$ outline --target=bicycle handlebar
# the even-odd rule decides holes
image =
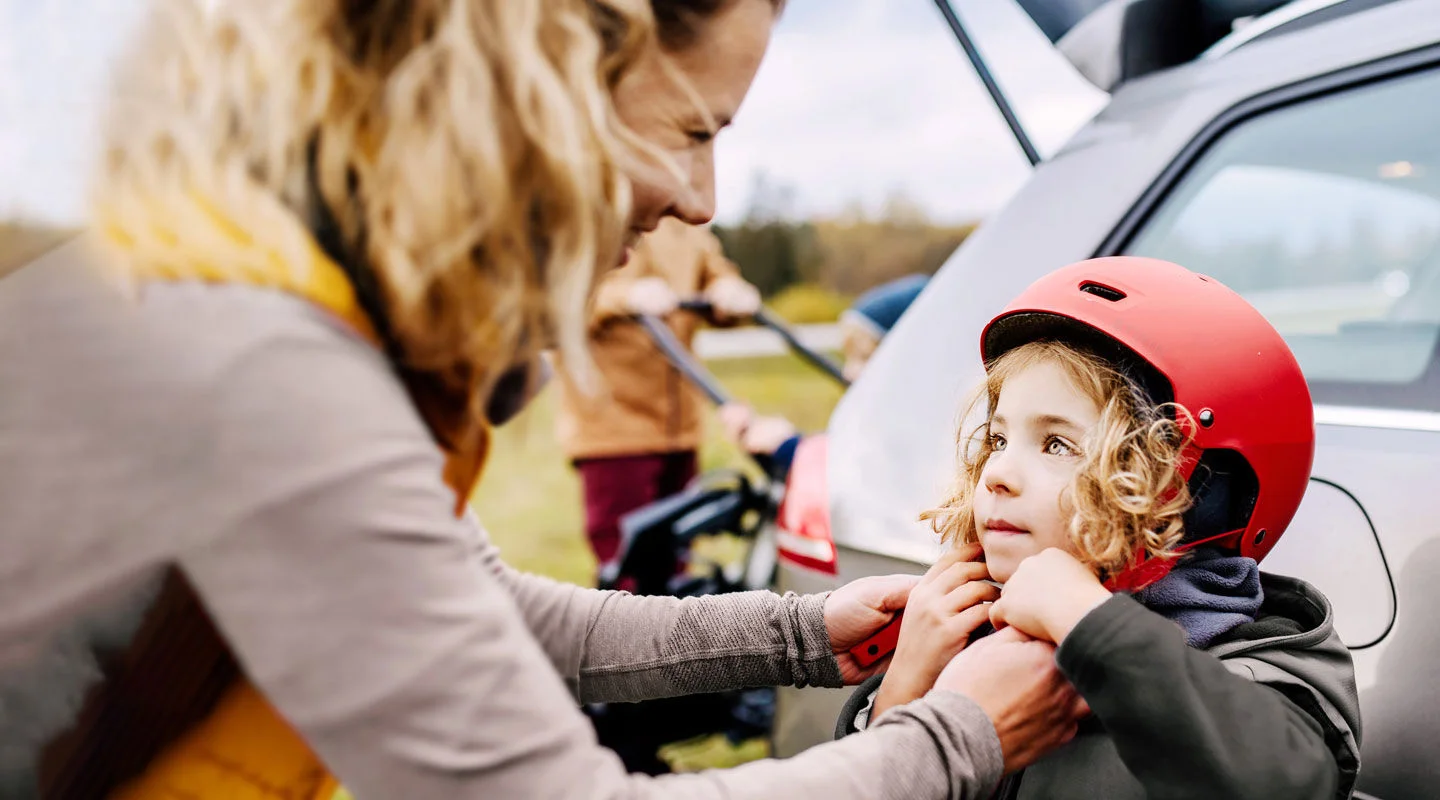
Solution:
[[[777,334],[796,355],[833,379],[844,388],[849,388],[851,382],[844,376],[842,367],[832,359],[803,343],[792,328],[771,310],[762,306],[752,317],[755,322]],[[677,309],[696,313],[707,314],[713,312],[713,304],[701,298],[694,298],[681,301]]]

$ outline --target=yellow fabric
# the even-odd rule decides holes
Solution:
[[[211,714],[157,757],[146,772],[112,795],[111,800],[261,800],[269,797],[290,800],[332,800],[340,786],[317,756],[255,688],[242,678],[227,691]],[[187,258],[181,264],[166,264],[143,258],[129,259],[128,274],[141,281],[198,281],[263,286],[297,295],[332,313],[370,341],[379,344],[373,325],[361,308],[352,284],[342,269],[312,244],[306,265],[288,264],[278,252],[263,246],[210,205],[196,197],[196,206],[212,227],[206,234],[218,235],[248,257],[229,262]],[[448,453],[443,477],[457,495],[455,514],[462,514],[479,479],[488,450],[489,430],[482,430],[478,440],[463,451]],[[110,229],[108,239],[124,253],[134,242],[119,229]]]
[[[201,798],[208,800],[330,800],[340,786],[294,731],[274,711],[254,687],[242,681],[230,688],[209,717],[173,744],[142,776],[113,795],[111,800],[143,800]]]
[[[172,263],[153,258],[139,257],[126,260],[126,274],[142,281],[199,281],[213,283],[233,283],[272,288],[305,298],[344,321],[373,342],[378,342],[371,322],[361,308],[352,285],[342,269],[325,255],[316,243],[308,241],[304,264],[290,264],[277,249],[264,246],[203,200],[195,198],[194,203],[200,214],[199,220],[211,224],[205,234],[241,258],[207,258],[203,255],[191,255],[186,249],[176,248],[171,252],[186,254]],[[132,238],[117,229],[106,229],[107,238],[121,253],[129,253],[134,246]]]

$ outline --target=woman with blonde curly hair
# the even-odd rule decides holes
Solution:
[[[358,798],[725,797],[973,797],[1059,741],[1068,690],[1043,643],[1002,643],[950,666],[929,697],[893,714],[869,736],[818,749],[790,762],[655,780],[630,776],[599,746],[576,701],[619,702],[767,684],[842,686],[867,676],[848,651],[903,607],[914,578],[870,578],[818,597],[756,593],[697,599],[643,598],[566,586],[510,570],[465,507],[497,426],[539,387],[541,351],[555,348],[580,382],[588,378],[585,314],[594,279],[665,216],[699,224],[713,215],[713,138],[738,110],[764,52],[782,0],[159,0],[119,73],[94,188],[93,237],[55,252],[0,283],[0,543],[0,797],[327,797],[340,779]]]
[[[988,325],[981,339],[987,374],[970,411],[982,410],[978,423],[961,429],[959,474],[949,497],[923,516],[952,548],[912,592],[890,669],[856,691],[841,718],[840,736],[881,720],[925,692],[955,653],[994,630],[1014,630],[1057,645],[1057,662],[1094,714],[1077,727],[1075,741],[1002,782],[996,798],[1250,798],[1267,800],[1348,797],[1356,776],[1360,727],[1352,664],[1322,594],[1302,581],[1261,572],[1258,563],[1285,532],[1306,488],[1315,439],[1309,391],[1299,365],[1275,329],[1236,292],[1173,264],[1144,258],[1113,258],[1076,263],[1039,280]]]

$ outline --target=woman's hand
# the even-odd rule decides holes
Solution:
[[[1000,600],[990,607],[990,619],[997,628],[1009,625],[1030,636],[1059,645],[1084,616],[1111,596],[1111,592],[1103,587],[1095,573],[1070,554],[1058,549],[1050,548],[1023,560],[1005,586]]]
[[[890,575],[861,578],[831,592],[825,602],[823,614],[832,649],[839,663],[841,675],[846,685],[855,685],[883,669],[886,662],[883,660],[863,669],[849,651],[874,635],[893,620],[897,612],[905,608],[912,589],[920,582],[920,575]]]
[[[935,689],[958,692],[974,700],[990,719],[1000,740],[1007,774],[1027,766],[1074,737],[1080,720],[1091,712],[1089,707],[1060,672],[1055,662],[1055,648],[1050,643],[1032,639],[1012,627],[1001,630],[966,649],[949,663],[935,682]]]
[[[975,631],[989,616],[989,604],[999,597],[1001,591],[987,581],[989,576],[979,545],[972,544],[956,548],[937,561],[910,594],[895,653],[875,701],[872,720],[891,707],[909,702],[929,692],[942,671],[967,644]]]

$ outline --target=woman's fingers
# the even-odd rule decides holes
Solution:
[[[863,581],[863,590],[857,595],[860,602],[875,611],[887,613],[901,610],[905,608],[919,580],[915,575],[897,574],[857,579],[856,583]]]

